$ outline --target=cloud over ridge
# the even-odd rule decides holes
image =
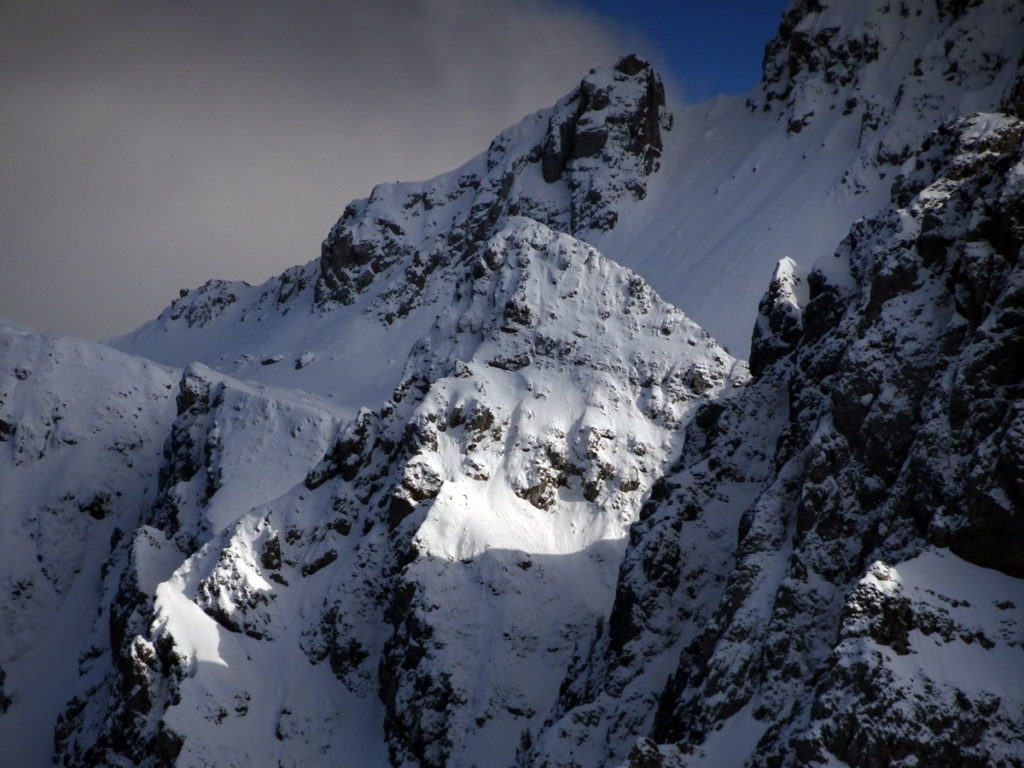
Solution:
[[[39,328],[96,337],[121,332],[157,313],[178,290],[214,277],[256,281],[317,255],[319,241],[344,205],[383,180],[424,178],[449,169],[485,148],[494,133],[566,92],[590,66],[613,59],[625,47],[617,30],[579,8],[550,0],[347,0],[343,3],[301,2],[76,3],[48,0],[35,4],[0,4],[0,253],[6,279],[0,282],[0,312]]]

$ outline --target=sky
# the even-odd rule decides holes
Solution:
[[[647,44],[649,55],[670,73],[686,101],[699,102],[721,93],[744,93],[753,87],[759,78],[764,46],[774,34],[789,0],[638,0],[632,3],[621,0],[581,0],[582,6],[631,31]]]
[[[288,267],[317,257],[321,240],[349,200],[367,195],[377,182],[422,179],[450,170],[484,149],[500,130],[567,93],[589,69],[634,51],[652,60],[682,100],[748,91],[758,80],[761,54],[787,3],[780,0],[633,0],[297,0],[134,0],[0,0],[0,314],[36,329],[99,338],[126,332],[159,313],[179,291],[216,277],[260,282]]]

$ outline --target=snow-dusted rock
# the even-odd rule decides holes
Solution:
[[[834,256],[824,258],[808,277],[809,297],[790,303],[786,268],[777,273],[762,309],[784,303],[789,337],[751,386],[701,407],[690,426],[686,447],[632,530],[608,629],[593,636],[599,661],[577,666],[566,679],[556,722],[534,742],[534,759],[545,765],[600,764],[601,754],[636,765],[698,765],[707,762],[761,765],[847,764],[1022,765],[1024,685],[1000,672],[1021,664],[1022,620],[1018,600],[993,594],[1024,594],[1019,450],[1022,264],[1021,182],[1024,124],[1012,117],[982,114],[956,121],[937,132],[895,186],[892,205],[876,218],[856,223]],[[646,733],[652,740],[628,747],[627,733]],[[952,670],[960,653],[974,673]]]
[[[142,522],[157,493],[162,444],[174,416],[174,374],[165,368],[94,343],[30,332],[5,325],[0,330],[0,426],[0,513],[0,619],[0,668],[2,672],[0,741],[11,764],[40,765],[49,761],[57,717],[98,655],[111,646],[106,636],[91,636],[90,629],[101,605],[110,600],[117,584],[106,576],[119,567],[119,554]]]
[[[0,746],[21,765],[360,766],[1022,765],[1021,610],[1024,489],[1021,343],[1024,176],[1020,7],[1012,2],[794,2],[766,56],[764,82],[748,97],[668,110],[658,76],[635,56],[589,74],[569,96],[507,130],[461,169],[425,182],[381,185],[346,209],[314,260],[257,286],[216,281],[181,296],[157,319],[106,347],[0,325],[0,616]],[[687,316],[691,311],[740,351],[752,334],[752,374]]]

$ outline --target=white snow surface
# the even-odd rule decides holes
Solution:
[[[764,82],[748,96],[720,97],[695,105],[670,104],[659,169],[649,176],[642,201],[626,195],[615,203],[619,221],[609,229],[574,226],[569,213],[570,195],[563,182],[546,184],[531,150],[540,143],[549,120],[564,104],[531,115],[496,138],[488,151],[458,169],[429,181],[378,185],[369,198],[352,204],[359,213],[357,239],[379,228],[381,220],[401,226],[405,239],[424,252],[470,213],[469,207],[493,198],[508,167],[516,168],[508,195],[527,213],[594,244],[605,256],[638,272],[665,298],[683,310],[738,357],[747,357],[758,302],[778,261],[789,257],[807,269],[834,251],[852,221],[879,210],[903,161],[935,127],[955,116],[996,109],[1008,86],[1024,43],[1024,9],[1019,4],[987,2],[958,18],[941,15],[934,0],[905,0],[906,15],[890,0],[827,1],[805,15],[796,30],[808,36],[842,30],[828,45],[838,50],[844,40],[857,40],[878,55],[849,63],[849,74],[804,66],[782,82]],[[179,366],[196,359],[238,376],[314,390],[330,388],[334,397],[362,405],[395,382],[396,367],[415,334],[398,330],[430,321],[418,314],[392,326],[386,336],[371,319],[370,307],[383,289],[361,294],[358,303],[309,318],[310,295],[300,299],[286,319],[272,309],[281,288],[276,278],[257,288],[238,283],[210,286],[238,297],[219,320],[192,333],[168,314],[111,343],[127,351]],[[594,188],[616,191],[633,170],[608,170],[610,146],[598,161],[578,163]],[[360,365],[328,372],[326,359],[304,373],[290,374],[290,360],[306,352],[324,349],[330,362],[360,360]],[[616,82],[608,70],[600,70],[588,79],[602,87],[612,81],[616,100],[599,115],[638,98],[633,81]],[[310,294],[318,272],[316,261],[296,269]],[[260,367],[260,361],[278,353],[290,357],[279,366]],[[467,179],[485,179],[479,198],[467,192]]]
[[[947,638],[940,632],[913,629],[910,634],[910,652],[903,656],[868,639],[860,652],[881,651],[880,662],[912,688],[919,688],[921,680],[938,679],[944,684],[976,695],[979,691],[999,698],[1008,711],[1020,710],[1024,705],[1024,677],[1011,673],[1024,662],[1024,605],[1017,605],[1021,598],[1021,581],[996,571],[975,566],[944,550],[930,549],[910,560],[890,566],[880,562],[873,564],[861,586],[909,598],[918,611],[929,610],[956,627],[956,634]]]
[[[0,666],[6,674],[4,692],[14,703],[0,718],[0,742],[9,765],[48,765],[52,748],[54,722],[77,684],[83,630],[92,624],[101,600],[100,568],[111,552],[115,531],[134,531],[156,492],[163,439],[173,417],[176,376],[166,368],[95,343],[47,334],[36,334],[6,321],[0,324],[0,357],[4,370],[0,382],[0,419],[14,426],[14,434],[0,443],[0,621]]]
[[[794,32],[826,38],[818,52],[855,39],[869,56],[824,67],[788,62],[785,45],[769,50],[768,78],[753,94],[655,111],[664,146],[649,171],[612,133],[603,151],[572,160],[557,181],[546,181],[540,151],[550,126],[575,114],[575,96],[527,117],[461,168],[426,182],[381,185],[349,207],[334,231],[374,245],[392,261],[345,266],[360,288],[323,299],[328,260],[301,264],[260,286],[214,281],[184,295],[155,320],[107,345],[36,333],[0,318],[0,691],[0,746],[16,766],[51,766],[54,725],[72,701],[104,702],[73,720],[66,755],[89,743],[140,690],[149,697],[139,734],[161,726],[186,736],[177,765],[415,765],[416,735],[425,731],[433,763],[467,767],[514,754],[524,733],[540,733],[569,669],[585,661],[610,612],[630,529],[653,485],[684,448],[687,424],[703,405],[747,385],[746,356],[760,296],[774,277],[796,313],[808,300],[801,267],[825,273],[834,286],[853,278],[833,252],[853,220],[879,210],[898,171],[926,134],[953,114],[998,108],[1024,41],[1024,7],[992,2],[957,17],[942,16],[934,0],[905,0],[905,17],[890,0],[832,1],[806,13]],[[942,640],[913,629],[909,655],[876,644],[851,622],[837,652],[843,662],[868,658],[912,693],[928,682],[1024,704],[1020,678],[1020,582],[932,549],[906,562],[874,565],[857,590],[905,596],[923,611],[948,615],[959,635]],[[758,480],[739,473],[710,503],[717,525],[696,524],[687,557],[707,559],[707,572],[724,585],[740,515],[757,494]],[[685,760],[687,765],[737,764],[750,754],[763,728],[746,706]],[[608,68],[587,75],[586,86],[610,97],[579,118],[586,129],[631,110],[651,95],[638,77]],[[679,651],[671,625],[643,679],[621,682],[650,726],[651,701]],[[607,729],[585,744],[552,743],[551,752],[597,766],[628,749]],[[128,637],[114,649],[113,616],[126,599]],[[969,639],[971,626],[992,639],[993,647]],[[978,137],[1003,117],[979,117]],[[586,729],[586,711],[572,711],[575,729]],[[125,693],[126,665],[141,682]],[[451,233],[480,240],[466,249]],[[692,616],[707,618],[711,597]]]

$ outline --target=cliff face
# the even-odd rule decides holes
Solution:
[[[0,616],[0,743],[20,765],[247,765],[558,766],[1024,765],[1023,615],[1024,387],[1024,124],[1020,120],[1022,11],[1012,3],[893,3],[794,2],[766,53],[764,82],[747,98],[669,111],[657,74],[635,56],[591,73],[561,102],[509,129],[463,168],[424,183],[383,185],[346,208],[314,260],[257,286],[216,281],[181,296],[157,320],[107,346],[0,327]],[[669,301],[693,298],[696,310],[731,335],[742,320],[751,345],[749,369]]]
[[[596,250],[531,219],[508,219],[462,270],[434,323],[415,345],[390,401],[343,425],[314,397],[246,385],[197,364],[182,373],[155,496],[132,537],[114,543],[108,593],[99,601],[95,635],[110,634],[109,646],[94,646],[77,694],[58,721],[58,756],[66,764],[221,764],[270,750],[298,762],[345,758],[359,741],[366,762],[427,765],[472,764],[498,752],[512,760],[523,730],[537,727],[557,694],[559,679],[547,670],[566,667],[577,646],[611,606],[622,541],[642,500],[683,437],[680,429],[697,406],[746,377],[745,368],[634,274],[605,260]]]
[[[802,278],[783,264],[764,299],[755,336],[756,379],[739,391],[703,406],[689,426],[685,447],[632,528],[607,632],[594,637],[600,660],[572,671],[563,689],[561,717],[540,744],[548,765],[563,765],[596,731],[612,750],[627,729],[648,728],[652,741],[634,750],[630,764],[688,765],[734,753],[751,765],[804,765],[836,760],[854,767],[916,759],[930,765],[1019,764],[1021,687],[1001,673],[1021,660],[1021,537],[1024,515],[1019,454],[1022,328],[1021,217],[1024,124],[1005,115],[977,115],[939,129],[894,185],[892,205],[878,217],[857,223],[835,253]],[[793,286],[807,280],[805,299]]]

